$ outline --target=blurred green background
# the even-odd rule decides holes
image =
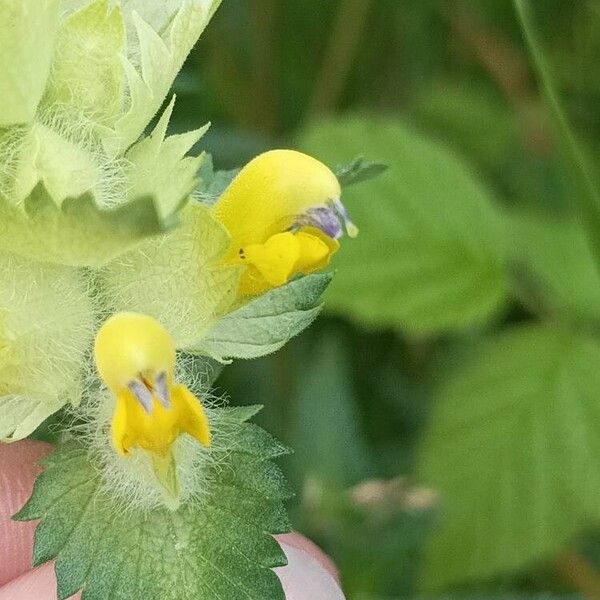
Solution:
[[[333,167],[361,156],[390,165],[384,176],[346,189],[343,197],[362,233],[357,240],[346,239],[332,266],[337,272],[318,323],[273,357],[227,366],[216,385],[237,404],[264,404],[262,424],[296,450],[282,465],[299,493],[291,508],[295,526],[318,542],[336,561],[349,600],[386,600],[424,594],[436,597],[551,597],[572,594],[600,597],[600,542],[595,533],[600,519],[600,283],[591,232],[580,224],[579,198],[594,198],[600,143],[600,1],[535,0],[531,16],[552,80],[588,164],[588,190],[577,185],[579,165],[569,164],[569,134],[554,135],[556,120],[546,108],[513,3],[507,0],[226,0],[176,82],[177,103],[173,127],[182,131],[212,120],[212,128],[200,147],[212,152],[216,168],[231,169],[270,147],[295,147],[313,154]]]

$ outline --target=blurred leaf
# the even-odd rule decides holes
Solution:
[[[320,336],[317,343],[311,346],[299,373],[292,445],[295,449],[294,460],[298,472],[304,480],[311,481],[319,488],[339,490],[353,484],[369,475],[370,457],[360,426],[359,416],[356,405],[356,397],[351,378],[352,374],[346,351],[341,341],[332,335]]]
[[[438,82],[416,97],[410,113],[426,131],[442,139],[458,149],[471,160],[495,173],[504,167],[511,154],[518,148],[519,134],[517,121],[508,106],[504,104],[484,86],[461,80],[459,81]]]
[[[378,176],[387,170],[388,166],[382,163],[372,162],[367,160],[363,157],[358,157],[349,163],[337,166],[334,171],[342,187],[346,187],[367,181]]]
[[[311,324],[322,309],[317,304],[320,297],[331,281],[332,276],[328,274],[316,274],[300,278],[282,287],[276,288],[251,301],[237,310],[222,317],[190,351],[209,355],[219,360],[230,358],[255,358],[269,354],[277,350]]]
[[[539,303],[542,309],[561,312],[576,317],[596,320],[600,318],[600,277],[585,231],[574,221],[554,220],[532,214],[520,212],[511,214],[507,220],[507,225],[512,234],[512,242],[510,246],[513,261],[518,269],[518,274],[525,276],[525,294],[533,293],[533,302]],[[530,283],[534,286],[534,290],[529,290]]]
[[[345,241],[336,259],[339,273],[330,290],[327,305],[330,310],[350,316],[360,322],[377,326],[400,326],[413,331],[430,332],[462,328],[485,323],[499,310],[507,296],[507,282],[504,264],[505,240],[501,220],[487,191],[450,151],[412,132],[396,121],[351,117],[313,125],[300,136],[300,146],[329,164],[339,163],[360,151],[392,165],[387,172],[367,185],[350,188],[344,193],[344,200],[362,234],[358,239]]]
[[[422,585],[428,592],[512,572],[553,558],[582,530],[600,521],[600,440],[597,429],[600,418],[600,345],[594,338],[547,325],[516,327],[499,336],[476,345],[470,357],[439,389],[429,429],[423,442],[421,468],[426,482],[441,492],[442,520],[429,539]]]

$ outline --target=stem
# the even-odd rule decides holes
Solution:
[[[565,156],[571,169],[576,189],[573,195],[576,206],[590,237],[590,241],[598,263],[600,265],[600,195],[596,187],[587,158],[582,151],[572,131],[561,105],[559,98],[552,81],[549,68],[542,51],[540,42],[536,34],[531,14],[527,0],[512,0],[527,44],[533,59],[539,81],[547,101],[558,134],[561,140]]]
[[[562,578],[576,589],[586,598],[597,600],[600,596],[600,573],[582,556],[575,551],[568,551],[558,556],[555,562],[555,566]]]
[[[366,25],[372,0],[341,0],[338,12],[335,20],[323,63],[317,78],[308,113],[312,116],[332,112],[338,105],[344,90],[360,45],[361,38]]]

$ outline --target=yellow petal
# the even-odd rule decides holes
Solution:
[[[299,257],[295,265],[295,272],[306,274],[322,269],[329,263],[332,255],[339,249],[340,245],[338,241],[331,238],[317,228],[310,227],[306,227],[297,233],[296,237],[299,243],[300,249]]]
[[[170,382],[175,369],[176,354],[173,339],[163,326],[150,316],[136,313],[122,312],[114,315],[104,323],[97,334],[94,348],[96,365],[100,376],[109,388],[116,395],[141,373],[149,371],[166,373]]]
[[[263,244],[252,244],[243,248],[243,260],[256,268],[262,276],[272,287],[282,285],[287,282],[290,277],[294,272],[295,266],[300,256],[300,245],[296,236],[290,232],[275,234]]]
[[[238,250],[251,244],[263,244],[272,236],[290,228],[297,217],[311,207],[324,204],[331,200],[340,196],[341,190],[338,180],[328,167],[310,156],[291,150],[274,150],[258,156],[245,166],[220,198],[214,209],[216,218],[227,228],[232,240],[232,244],[229,258],[234,258]]]
[[[204,410],[202,403],[183,385],[175,385],[171,391],[171,400],[173,405],[173,409],[178,415],[178,429],[187,433],[206,447],[210,447],[212,440],[212,436],[208,419]]]
[[[121,390],[117,397],[117,405],[112,425],[113,429],[112,434],[115,447],[122,455],[126,455],[132,447],[139,447],[159,455],[166,455],[180,432],[179,426],[179,415],[175,406],[168,408],[164,407],[156,398],[153,399],[151,412],[147,413],[143,406],[129,390]]]

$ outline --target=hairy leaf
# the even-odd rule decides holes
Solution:
[[[166,137],[167,127],[173,111],[175,98],[173,99],[161,117],[152,134],[134,145],[126,154],[128,166],[127,170],[129,187],[127,193],[128,198],[150,195],[156,198],[161,214],[168,215],[176,211],[189,196],[196,184],[196,174],[204,159],[203,155],[196,157],[185,157],[186,154],[208,129],[208,125],[200,129],[182,134]]]
[[[59,0],[0,0],[0,89],[0,98],[2,98],[2,108],[0,112],[0,127],[26,123],[32,121],[44,91],[49,73],[57,29],[59,24]]]
[[[300,141],[302,147],[330,165],[337,163],[361,150],[390,164],[390,170],[368,184],[349,188],[343,194],[344,201],[361,232],[357,239],[343,242],[343,248],[333,260],[340,273],[328,292],[327,309],[347,315],[363,323],[379,326],[398,326],[418,332],[433,332],[484,324],[497,312],[507,297],[507,282],[504,263],[505,241],[501,218],[496,211],[489,194],[460,160],[446,149],[409,131],[400,122],[349,117],[315,125],[304,133]]]
[[[109,261],[146,238],[162,233],[177,223],[175,218],[163,219],[159,214],[154,200],[149,197],[141,197],[115,209],[102,209],[97,206],[92,195],[88,193],[80,197],[66,199],[59,208],[41,182],[26,199],[23,208],[17,208],[10,205],[0,197],[0,249],[13,252],[40,261],[75,266],[99,266]]]
[[[108,0],[95,0],[82,9],[69,16],[61,25],[57,39],[49,86],[45,100],[46,104],[60,103],[63,107],[76,113],[80,112],[101,125],[110,125],[121,111],[123,88],[123,70],[121,57],[125,47],[125,29],[120,7],[111,7]]]
[[[182,225],[170,233],[155,240],[151,240],[111,262],[102,273],[102,282],[108,305],[115,310],[128,310],[151,315],[162,323],[172,334],[179,348],[193,347],[213,324],[218,316],[228,311],[235,299],[239,283],[239,270],[222,264],[223,256],[230,243],[228,234],[207,208],[198,203],[191,203],[181,214]]]
[[[110,154],[117,154],[128,147],[138,139],[149,122],[159,109],[184,61],[220,4],[222,0],[180,0],[176,9],[168,18],[162,31],[157,31],[136,11],[131,13],[130,19],[135,29],[137,42],[135,54],[139,55],[139,59],[130,56],[125,65],[129,95],[129,105],[124,115],[117,121],[113,135],[106,134],[105,147]]]
[[[220,360],[231,358],[255,358],[275,352],[314,321],[322,308],[316,304],[333,277],[327,274],[313,274],[293,281],[284,286],[272,290],[218,320],[214,326],[206,333],[199,344],[187,349],[193,352],[207,354]]]
[[[162,509],[151,511],[124,510],[107,496],[97,466],[84,447],[75,441],[64,444],[45,460],[46,471],[37,479],[32,497],[16,518],[20,520],[42,519],[35,534],[34,563],[38,564],[57,558],[58,598],[64,599],[83,588],[82,600],[181,600],[188,597],[197,600],[284,600],[284,594],[278,579],[271,569],[286,564],[285,555],[270,534],[286,532],[290,527],[282,502],[290,496],[284,480],[270,459],[287,451],[256,426],[242,423],[248,416],[247,411],[230,411],[227,417],[231,424],[227,433],[233,444],[214,464],[212,472],[207,474],[207,488],[202,497],[183,506],[176,513]]]
[[[554,558],[582,530],[600,522],[600,473],[597,466],[600,461],[600,439],[597,434],[597,425],[600,420],[600,344],[593,337],[550,326],[530,326],[514,327],[500,336],[480,343],[439,389],[429,429],[423,442],[421,468],[425,481],[441,493],[441,520],[429,539],[422,584],[430,591],[513,572]]]
[[[68,403],[78,404],[81,393],[81,367],[92,339],[93,311],[86,291],[86,285],[79,272],[65,267],[36,263],[6,252],[0,252],[0,380],[0,440],[14,440],[26,437],[50,415]]]

